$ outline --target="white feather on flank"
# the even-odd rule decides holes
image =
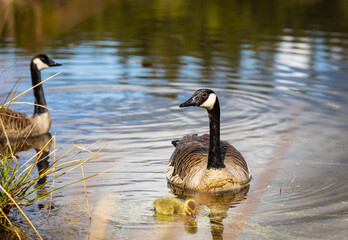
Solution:
[[[235,172],[230,172],[227,168],[219,169],[209,169],[203,168],[192,170],[183,180],[177,175],[173,176],[173,172],[174,168],[170,165],[167,169],[167,176],[169,181],[173,184],[187,189],[203,191],[216,192],[223,191],[236,190],[248,184],[248,181],[244,178],[247,176],[243,176],[238,173],[234,176]],[[246,173],[246,175],[249,175],[249,182],[250,180],[250,175]]]
[[[42,61],[40,58],[35,58],[34,61],[33,61],[36,66],[37,66],[38,70],[40,70],[44,69],[49,68],[49,66],[43,62]]]
[[[208,98],[204,103],[200,105],[200,107],[210,110],[213,108],[216,101],[216,95],[213,93],[211,93]]]

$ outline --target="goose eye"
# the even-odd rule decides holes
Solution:
[[[207,97],[207,93],[203,93],[203,97]]]

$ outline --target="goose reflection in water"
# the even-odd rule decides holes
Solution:
[[[15,155],[21,152],[27,151],[33,148],[36,151],[38,159],[36,165],[37,166],[39,175],[43,173],[49,166],[49,155],[52,143],[51,138],[52,138],[50,133],[46,133],[36,137],[32,137],[24,139],[9,140],[10,146],[12,150]],[[4,155],[8,147],[8,142],[4,139],[0,139],[0,155]],[[36,184],[41,185],[46,182],[46,176],[41,176]]]
[[[223,233],[224,229],[223,220],[227,217],[229,209],[235,207],[239,204],[244,200],[245,200],[250,187],[250,185],[248,185],[239,190],[215,193],[211,193],[197,192],[187,190],[178,187],[168,182],[168,186],[173,194],[179,198],[184,199],[192,198],[197,202],[199,206],[206,206],[209,210],[209,214],[207,215],[210,221],[210,228],[212,236],[212,239],[217,240],[223,239]]]

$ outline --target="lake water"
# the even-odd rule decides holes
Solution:
[[[2,81],[10,74],[8,81],[0,90],[1,97],[6,96],[16,80],[24,75],[16,91],[21,92],[31,87],[29,61],[34,54],[43,52],[64,66],[41,71],[44,79],[59,71],[59,75],[43,84],[52,120],[51,134],[56,136],[56,155],[60,156],[76,144],[91,145],[90,150],[95,151],[104,147],[95,160],[85,164],[84,171],[87,176],[106,170],[111,171],[87,180],[88,199],[93,217],[89,220],[83,185],[79,183],[56,192],[52,201],[55,208],[50,212],[36,203],[27,210],[29,217],[42,235],[48,239],[217,239],[347,239],[348,233],[348,120],[348,5],[346,1],[234,1],[92,1],[54,1],[42,5],[32,2],[18,1],[0,6],[7,10],[0,20],[0,68]],[[158,197],[175,196],[184,199],[187,194],[168,188],[165,171],[173,149],[171,141],[189,133],[205,134],[209,131],[206,110],[198,108],[179,109],[178,105],[188,99],[198,88],[211,88],[217,93],[221,106],[221,139],[229,141],[244,155],[253,176],[250,187],[235,195],[207,197],[198,197],[201,209],[194,223],[154,218],[152,204]],[[56,184],[61,185],[81,178],[81,171],[76,171],[62,177]],[[33,107],[27,104],[13,104],[12,108],[32,115]],[[32,149],[18,154],[25,161],[36,151]],[[30,92],[20,98],[17,102],[34,102]],[[78,158],[85,159],[91,154],[83,153]]]

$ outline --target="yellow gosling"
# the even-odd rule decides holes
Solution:
[[[174,216],[180,214],[194,217],[195,211],[196,213],[197,204],[195,200],[191,199],[186,200],[183,204],[179,199],[172,197],[161,197],[154,202],[154,207],[156,214],[159,214],[169,216]]]

